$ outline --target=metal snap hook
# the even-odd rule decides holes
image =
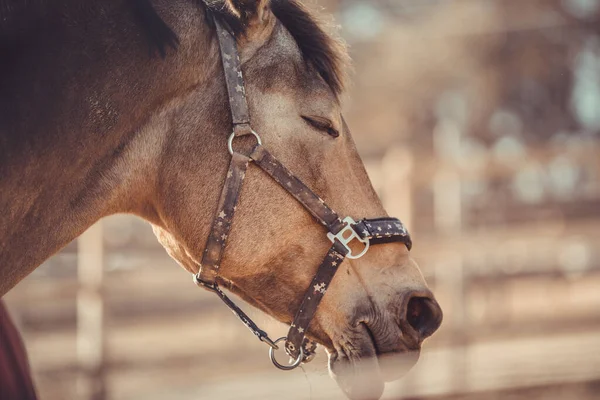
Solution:
[[[211,292],[217,292],[218,290],[216,283],[207,283],[200,279],[200,273],[196,273],[198,274],[193,274],[193,280],[195,284],[199,287],[203,288]]]
[[[278,362],[275,357],[275,349],[272,347],[269,348],[269,355],[274,365],[278,368],[282,370],[292,370],[299,366],[303,360],[304,356],[304,351],[301,345],[299,355],[297,359],[291,364],[283,365]],[[287,340],[287,337],[282,337],[273,342],[276,344],[282,341]]]

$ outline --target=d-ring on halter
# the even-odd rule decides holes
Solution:
[[[229,137],[228,140],[228,149],[229,153],[233,156],[234,152],[233,147],[233,141],[236,136],[236,132],[234,130]],[[258,145],[262,145],[262,141],[258,133],[257,134],[254,130],[250,129],[250,133],[254,136],[256,140]]]
[[[233,132],[227,142],[231,160],[210,232],[208,237],[198,273],[193,277],[196,284],[218,295],[223,301],[259,339],[270,346],[270,357],[275,366],[284,370],[294,369],[303,362],[309,361],[314,355],[315,343],[305,337],[312,319],[316,312],[317,308],[337,270],[346,257],[353,259],[359,258],[367,252],[370,245],[393,242],[402,242],[410,250],[412,243],[408,233],[400,221],[394,218],[364,219],[357,222],[349,217],[342,219],[319,197],[263,147],[260,136],[251,128],[239,56],[237,50],[235,37],[214,18],[229,99],[233,128]],[[246,171],[251,160],[280,185],[312,214],[314,218],[328,229],[327,235],[332,245],[318,269],[291,324],[287,337],[278,338],[275,342],[262,330],[238,307],[225,294],[217,284],[219,267],[224,252]],[[258,142],[249,155],[240,154],[233,149],[232,144],[234,137],[253,134]],[[281,365],[275,358],[274,351],[280,347],[276,344],[285,340],[285,350],[295,361],[289,365]],[[355,255],[349,245],[355,239],[363,243],[364,248]]]
[[[300,352],[298,356],[291,364],[287,365],[280,364],[277,360],[275,356],[275,348],[271,347],[269,350],[269,355],[272,362],[276,367],[282,370],[290,370],[294,369],[299,366],[302,362],[304,357],[304,351],[302,347],[300,348]],[[275,344],[288,339],[285,337],[281,337],[275,341]]]

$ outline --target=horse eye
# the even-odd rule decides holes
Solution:
[[[301,116],[305,122],[307,122],[310,126],[335,138],[339,137],[339,132],[334,128],[332,122],[326,118],[314,116]]]

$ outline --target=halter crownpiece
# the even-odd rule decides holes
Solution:
[[[319,305],[337,270],[345,258],[356,259],[366,254],[371,245],[395,242],[403,242],[410,251],[412,244],[410,237],[402,222],[395,218],[364,219],[356,221],[350,217],[342,219],[327,204],[263,147],[260,136],[251,127],[240,60],[234,36],[214,18],[227,89],[233,126],[233,131],[227,142],[231,160],[212,225],[203,254],[199,271],[193,278],[197,285],[217,294],[232,311],[260,340],[268,344],[271,359],[275,366],[284,370],[290,370],[312,359],[315,353],[316,344],[305,337],[306,333]],[[328,229],[327,238],[333,243],[312,281],[294,318],[287,335],[274,341],[262,330],[218,287],[216,280],[247,168],[251,161],[263,170],[311,213],[314,218]],[[249,156],[238,153],[233,148],[234,138],[245,135],[253,135],[257,142]],[[294,359],[291,364],[283,365],[276,360],[274,350],[279,349],[278,343],[285,341],[285,350]],[[363,244],[362,250],[354,253],[350,245],[354,240]]]

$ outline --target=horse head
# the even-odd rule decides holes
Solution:
[[[235,88],[246,93],[253,130],[260,134],[264,147],[337,212],[357,219],[386,216],[385,210],[372,187],[342,115],[340,100],[344,87],[347,53],[341,43],[323,31],[316,19],[297,2],[231,1],[225,3],[213,2],[207,12],[224,23],[235,33],[245,85]],[[330,354],[330,371],[346,394],[353,398],[379,397],[383,389],[383,382],[399,378],[416,360],[422,342],[440,326],[442,313],[404,243],[391,243],[371,248],[361,259],[343,261],[307,331],[308,337],[324,346]],[[250,165],[229,234],[217,278],[218,283],[282,322],[291,323],[320,264],[331,245],[322,226],[278,184],[260,169]],[[159,220],[154,223],[155,232],[170,254],[185,268],[194,274],[199,270],[212,215],[219,200],[220,189],[227,174],[228,154],[225,144],[232,128],[224,75],[220,62],[215,64],[205,86],[179,106],[160,160],[158,210]],[[219,60],[217,40],[213,32],[211,39],[212,56]],[[226,68],[230,65],[229,54],[222,61]]]

